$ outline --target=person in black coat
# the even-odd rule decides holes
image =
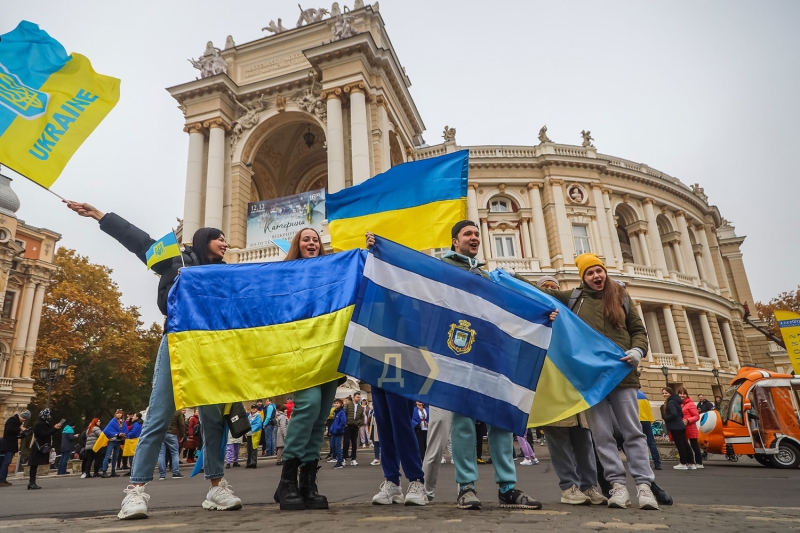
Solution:
[[[662,395],[665,401],[661,408],[662,417],[676,447],[679,455],[680,464],[672,468],[682,470],[689,469],[688,465],[689,459],[694,457],[686,433],[686,425],[683,419],[682,400],[669,386],[662,389]]]
[[[36,484],[37,466],[49,463],[49,456],[52,445],[52,436],[57,430],[61,428],[61,423],[51,427],[50,422],[51,413],[49,407],[40,412],[38,420],[33,429],[34,440],[29,461],[29,479],[28,490],[37,490],[42,488]]]
[[[26,437],[30,431],[24,427],[24,422],[30,419],[31,415],[30,411],[26,410],[21,413],[13,415],[6,420],[4,427],[4,435],[0,442],[0,451],[3,455],[0,461],[0,487],[7,487],[13,485],[7,482],[7,476],[9,467],[15,455],[19,450],[19,440]]]

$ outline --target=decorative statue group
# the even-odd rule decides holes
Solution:
[[[349,38],[357,34],[352,22],[352,17],[350,14],[350,9],[346,6],[341,11],[338,2],[334,2],[330,11],[324,7],[316,8],[303,9],[299,3],[300,15],[297,22],[296,27],[312,24],[321,21],[325,15],[330,15],[335,19],[334,24],[331,30],[333,41]],[[272,19],[267,27],[262,28],[262,31],[268,31],[277,34],[288,30],[282,23],[282,19],[278,18],[277,23]],[[354,9],[358,9],[364,7],[363,0],[356,0]]]
[[[303,9],[299,3],[300,15],[297,22],[296,27],[300,27],[306,24],[306,25],[318,22],[322,20],[324,16],[330,13],[327,8],[316,8]],[[262,31],[269,31],[275,34],[283,32],[288,29],[282,25],[282,18],[278,18],[277,25],[273,19],[267,27],[262,28]]]
[[[233,93],[230,93],[230,97],[236,105],[240,117],[234,122],[232,126],[230,142],[232,150],[244,132],[258,124],[260,113],[267,108],[266,95],[262,94],[260,98],[254,102],[243,104],[238,101]]]
[[[223,73],[227,74],[227,64],[220,54],[221,50],[213,46],[213,42],[209,41],[203,54],[197,60],[191,59],[187,60],[193,65],[193,67],[201,71],[201,78],[205,78]]]

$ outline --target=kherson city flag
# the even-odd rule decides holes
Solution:
[[[339,371],[401,396],[475,418],[521,435],[525,431],[543,370],[552,332],[549,314],[555,307],[539,303],[481,277],[395,243],[378,237],[365,262],[364,273],[346,339]]]
[[[181,255],[181,251],[179,247],[177,239],[174,232],[170,232],[152,245],[146,253],[146,264],[148,269],[152,268],[153,265],[168,258],[177,257]]]
[[[362,183],[326,196],[326,206],[332,247],[336,250],[346,250],[365,246],[365,233],[369,232],[380,235],[416,250],[451,247],[451,228],[457,222],[466,218],[466,202],[468,178],[468,151],[464,150],[437,157],[399,165]]]
[[[119,99],[120,80],[95,73],[87,58],[77,53],[68,56],[63,46],[35,24],[23,20],[13,31],[0,36],[0,162],[48,189],[59,176],[73,154],[116,104]]]
[[[559,315],[552,323],[552,338],[547,350],[547,356],[541,374],[531,410],[529,427],[544,426],[583,411],[603,400],[631,371],[632,366],[619,360],[625,356],[624,351],[609,339],[594,330],[562,303],[501,269],[490,272],[491,279],[500,285],[525,295],[536,303],[559,310]]]
[[[790,361],[791,361],[793,369],[795,375],[800,375],[800,315],[793,312],[787,311],[775,310],[774,314],[778,323]]]
[[[285,394],[330,382],[342,376],[337,369],[361,278],[365,254],[358,250],[314,258],[261,264],[209,265],[183,269],[169,295],[167,329],[172,379],[176,407],[226,403]]]

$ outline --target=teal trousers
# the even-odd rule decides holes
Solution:
[[[293,396],[295,403],[287,430],[283,455],[283,460],[300,459],[303,464],[320,459],[320,452],[324,436],[326,422],[330,412],[337,388],[337,380],[296,392]]]
[[[475,420],[453,412],[451,433],[452,455],[455,465],[456,482],[460,485],[474,484],[478,479]],[[487,424],[489,445],[495,474],[495,480],[498,485],[515,484],[517,479],[515,465],[513,458],[513,433]]]

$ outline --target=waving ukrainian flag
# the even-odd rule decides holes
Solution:
[[[87,58],[79,54],[68,55],[63,46],[35,24],[23,20],[13,31],[0,36],[0,162],[46,188],[50,187],[60,175],[70,158],[119,100],[120,80],[95,73]]]
[[[249,398],[262,398],[288,393],[326,383],[341,377],[337,369],[363,269],[364,260],[361,251],[355,250],[316,258],[262,264],[210,265],[183,269],[169,295],[167,329],[174,396],[177,407],[234,402]]]
[[[182,256],[175,233],[171,232],[166,235],[154,243],[148,250],[145,255],[147,268],[150,269],[155,264],[169,258]]]
[[[452,241],[450,232],[453,225],[466,217],[466,202],[468,178],[468,151],[464,150],[446,155],[399,165],[360,184],[326,196],[326,205],[332,247],[336,250],[346,250],[365,246],[365,235],[367,231],[380,235],[416,250],[449,247]]]

